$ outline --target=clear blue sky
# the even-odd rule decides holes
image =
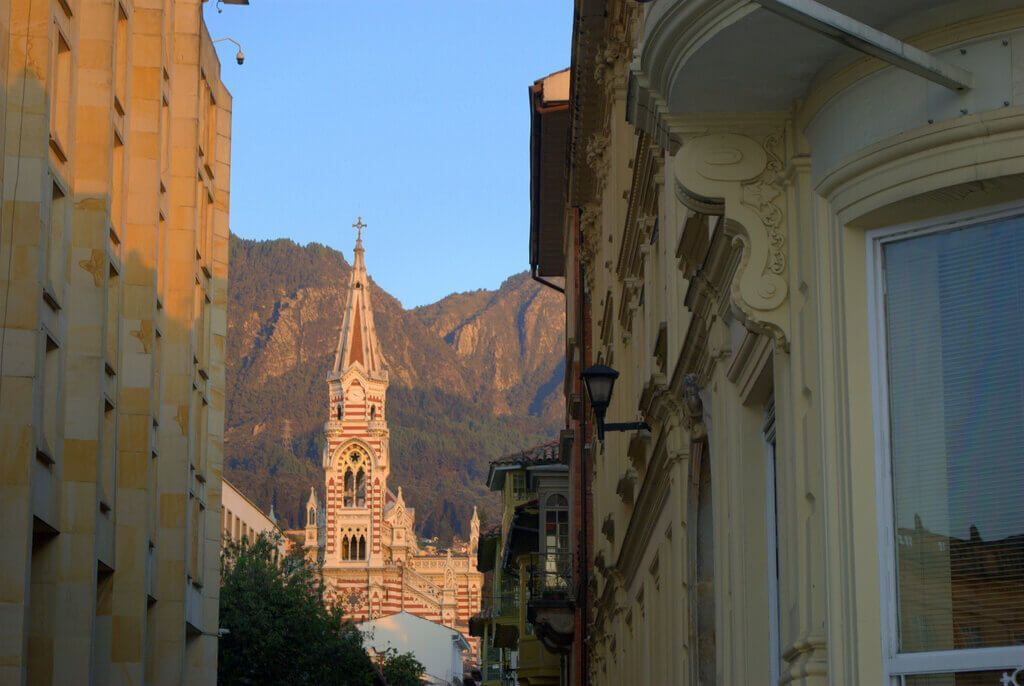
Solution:
[[[231,226],[236,235],[260,239],[288,237],[300,243],[315,241],[341,249],[350,260],[357,214],[370,224],[364,235],[370,275],[407,307],[433,302],[451,292],[496,287],[505,277],[528,268],[529,180],[529,108],[527,88],[534,80],[569,65],[572,0],[252,0],[250,7],[225,6],[219,15],[212,0],[204,10],[212,37],[232,36],[244,46],[245,65],[236,65],[234,45],[218,43],[223,79],[234,98],[232,156]]]

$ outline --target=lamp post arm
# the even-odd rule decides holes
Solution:
[[[647,422],[642,421],[639,422],[604,423],[603,427],[604,431],[637,431],[642,430],[651,431],[651,428]]]
[[[228,37],[224,37],[212,41],[213,44],[226,41],[233,43],[241,52],[242,48],[239,42],[232,38]]]

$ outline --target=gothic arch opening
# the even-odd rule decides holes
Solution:
[[[342,540],[342,560],[350,560],[349,553],[349,540],[348,536],[344,536]]]
[[[358,551],[360,560],[366,560],[366,541],[365,536],[360,536],[359,541]]]
[[[356,493],[355,495],[357,507],[366,507],[366,481],[364,469],[359,469],[356,475]]]
[[[354,506],[355,487],[354,486],[354,476],[352,471],[349,468],[344,475],[344,494],[343,503],[344,507],[349,508]]]

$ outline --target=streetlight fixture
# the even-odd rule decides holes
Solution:
[[[619,375],[617,371],[606,365],[596,364],[583,371],[581,375],[584,382],[589,400],[597,420],[598,438],[603,442],[605,431],[621,431],[650,430],[650,426],[645,422],[605,423],[605,415],[610,402],[615,382]]]
[[[212,41],[214,44],[225,41],[231,42],[233,44],[238,48],[236,55],[236,60],[239,65],[242,65],[244,62],[245,56],[243,52],[242,47],[236,40],[230,37],[224,37]]]

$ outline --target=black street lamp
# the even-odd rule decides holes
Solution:
[[[615,382],[619,375],[617,371],[605,365],[598,364],[590,367],[581,373],[589,399],[597,420],[598,438],[603,442],[605,431],[619,431],[650,430],[650,426],[645,422],[605,423],[605,414],[610,402]]]

